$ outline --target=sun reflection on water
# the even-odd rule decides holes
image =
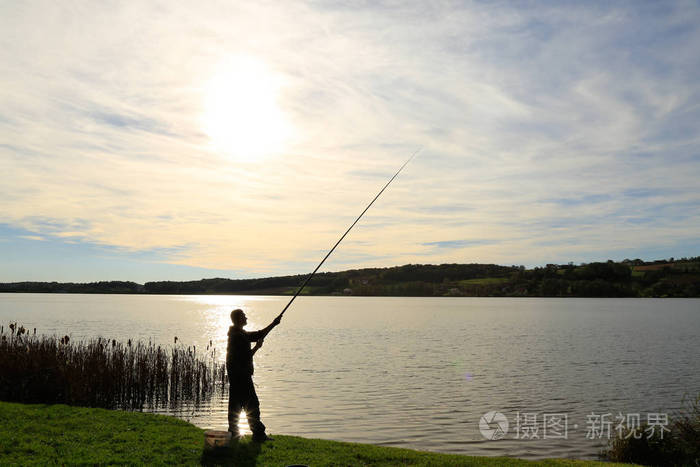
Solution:
[[[245,411],[241,411],[238,422],[238,426],[239,434],[243,436],[244,435],[250,434],[252,433],[249,428],[247,420],[247,416]]]

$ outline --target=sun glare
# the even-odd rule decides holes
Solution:
[[[239,57],[223,63],[205,88],[204,103],[203,128],[209,137],[214,150],[238,159],[253,160],[263,156],[276,153],[282,150],[291,133],[290,126],[284,113],[277,102],[282,85],[282,78],[272,71],[261,61],[248,57]]]

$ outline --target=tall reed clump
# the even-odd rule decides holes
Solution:
[[[31,333],[22,326],[12,323],[6,328],[0,325],[0,400],[31,403],[61,403],[84,406],[136,410],[153,407],[177,406],[181,402],[198,404],[210,398],[218,387],[222,389],[226,381],[225,366],[217,362],[215,349],[209,345],[205,353],[198,355],[195,347],[185,347],[176,343],[173,347],[163,347],[155,344],[129,340],[125,343],[99,337],[84,341],[72,342],[68,335],[61,338],[36,334],[36,329]]]
[[[684,409],[669,419],[668,431],[657,429],[651,432],[648,425],[644,424],[634,429],[628,429],[612,439],[608,449],[602,452],[602,456],[606,460],[656,466],[700,466],[700,394],[693,400],[684,402]]]

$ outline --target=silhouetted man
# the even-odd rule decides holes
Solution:
[[[259,402],[252,379],[254,370],[253,363],[253,355],[262,345],[264,337],[282,320],[279,316],[269,325],[265,328],[254,332],[248,332],[243,329],[247,322],[247,318],[242,309],[236,309],[231,312],[231,318],[233,325],[229,328],[226,364],[230,387],[228,410],[229,430],[234,438],[239,438],[238,421],[241,410],[245,410],[250,428],[253,434],[253,441],[260,442],[271,439],[265,434],[265,427],[260,420],[260,413]],[[256,346],[251,349],[251,342],[256,342]]]

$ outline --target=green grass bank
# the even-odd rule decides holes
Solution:
[[[524,465],[575,466],[597,465],[604,466],[627,465],[598,462],[563,460],[555,459],[535,462],[506,458],[477,457],[423,452],[404,449],[276,435],[274,441],[262,444],[253,443],[246,437],[227,451],[218,456],[203,456],[204,430],[177,418],[144,413],[75,407],[63,405],[23,404],[0,402],[0,465],[17,464],[51,465],[96,464],[150,464],[268,466],[284,466],[297,463],[312,466],[392,466],[396,465],[435,466],[483,466]]]

